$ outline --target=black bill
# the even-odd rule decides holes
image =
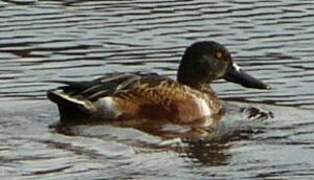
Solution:
[[[270,89],[270,86],[255,78],[248,74],[244,71],[239,68],[236,64],[231,65],[224,76],[224,79],[228,81],[236,83],[248,88],[263,89]]]

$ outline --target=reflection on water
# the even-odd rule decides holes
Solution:
[[[88,125],[78,126],[73,129],[76,134],[64,135],[56,132],[47,126],[58,121],[58,113],[55,107],[46,101],[25,101],[18,104],[11,102],[1,109],[2,114],[1,125],[1,167],[4,177],[25,177],[34,178],[38,177],[57,178],[94,178],[101,177],[106,179],[111,178],[136,178],[153,177],[180,178],[184,177],[200,179],[211,177],[223,178],[236,176],[240,179],[247,177],[254,178],[277,177],[311,177],[314,163],[310,157],[314,149],[312,128],[314,128],[313,115],[310,111],[293,108],[259,105],[255,104],[272,110],[275,118],[262,122],[255,122],[241,121],[242,117],[232,114],[225,116],[225,128],[221,129],[227,137],[216,141],[193,141],[183,140],[182,142],[165,144],[159,138],[134,129],[97,125]]]
[[[12,0],[0,1],[0,115],[0,176],[6,179],[29,178],[66,179],[95,179],[99,178],[112,179],[130,178],[139,179],[161,178],[174,179],[239,179],[250,178],[308,179],[313,178],[314,162],[311,158],[313,153],[314,124],[313,119],[314,97],[313,90],[314,44],[314,3],[306,0],[295,1],[291,0],[263,1],[236,1],[232,0],[212,2],[199,0],[183,1],[172,0],[148,1],[131,0],[123,1],[103,1],[65,0],[61,1],[31,0],[26,1]],[[55,88],[57,84],[47,82],[51,80],[79,80],[90,79],[106,73],[118,71],[135,71],[139,70],[152,71],[175,77],[177,67],[184,48],[196,40],[213,40],[221,42],[231,50],[235,60],[251,74],[262,79],[274,88],[269,91],[246,89],[233,84],[220,81],[213,85],[219,96],[226,100],[237,100],[243,106],[243,101],[260,102],[257,106],[273,112],[275,118],[264,121],[251,123],[236,121],[243,118],[234,114],[224,117],[226,123],[221,132],[229,137],[213,142],[183,142],[179,145],[171,145],[160,146],[160,138],[133,129],[102,126],[83,126],[75,129],[74,136],[57,133],[48,127],[59,119],[56,107],[47,101],[45,95],[46,90]]]

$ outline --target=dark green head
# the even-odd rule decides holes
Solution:
[[[179,82],[190,86],[196,88],[206,85],[217,79],[221,79],[222,78],[228,81],[240,84],[245,87],[251,88],[262,89],[269,89],[269,86],[249,75],[233,62],[231,55],[226,48],[222,45],[216,42],[212,41],[201,41],[193,44],[187,48],[182,58],[178,71],[177,78]]]

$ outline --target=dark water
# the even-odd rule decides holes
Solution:
[[[128,179],[295,179],[314,179],[314,92],[314,3],[310,0],[237,1],[233,0],[217,1],[169,0],[151,1],[127,0],[123,1],[35,0],[20,1],[6,0],[0,2],[0,175],[1,179]],[[226,127],[225,133],[248,125],[249,132],[244,131],[234,137],[211,143],[195,142],[185,143],[179,146],[170,145],[162,146],[158,137],[154,137],[133,129],[102,126],[98,125],[78,127],[78,136],[68,136],[56,132],[48,126],[58,121],[58,113],[56,107],[45,98],[45,91],[58,86],[47,80],[79,80],[90,79],[105,73],[143,70],[156,72],[173,77],[184,48],[196,40],[215,40],[227,46],[238,63],[250,73],[270,84],[274,88],[269,91],[246,89],[236,85],[220,81],[213,85],[219,96],[227,101],[236,100],[240,104],[245,106],[247,102],[258,103],[254,105],[273,112],[275,118],[246,125],[241,121]],[[242,119],[241,115],[234,114],[224,117],[227,123],[236,119]]]

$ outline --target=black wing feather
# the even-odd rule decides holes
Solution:
[[[73,97],[77,96],[79,98],[84,98],[89,100],[94,101],[101,97],[110,96],[123,91],[127,91],[138,87],[142,83],[147,83],[150,87],[157,85],[164,80],[170,80],[169,78],[161,76],[155,73],[147,73],[139,72],[137,73],[117,73],[107,74],[100,78],[90,81],[82,81],[78,82],[68,81],[52,81],[55,82],[65,84],[66,86],[59,87],[58,89],[62,89],[65,93]]]

